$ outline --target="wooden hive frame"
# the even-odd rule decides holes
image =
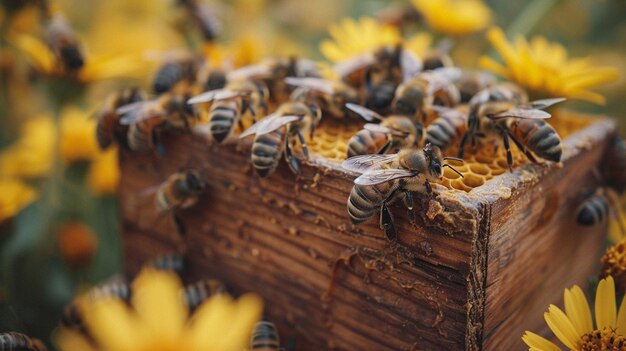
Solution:
[[[399,233],[397,243],[387,242],[375,219],[354,227],[347,216],[346,203],[354,175],[345,173],[337,162],[314,156],[297,178],[282,161],[276,173],[264,180],[254,176],[249,163],[249,141],[223,146],[208,145],[204,138],[188,135],[170,135],[165,137],[166,157],[121,151],[121,207],[127,273],[134,274],[146,262],[164,253],[183,250],[189,266],[183,279],[219,278],[236,294],[254,290],[264,298],[266,317],[278,325],[285,348],[299,350],[523,350],[520,338],[524,330],[540,330],[545,327],[542,316],[549,303],[561,301],[563,288],[583,283],[597,272],[598,257],[604,242],[605,226],[583,229],[575,224],[574,212],[580,200],[580,190],[597,184],[591,169],[600,162],[608,137],[616,132],[616,124],[607,118],[585,119],[585,127],[564,139],[563,165],[528,164],[495,177],[469,192],[440,188],[435,199],[420,195],[411,221],[405,208],[396,204],[392,208]],[[169,216],[156,213],[152,199],[143,190],[161,183],[168,175],[186,167],[200,169],[209,187],[197,205],[179,214],[188,231],[184,238],[177,233]]]

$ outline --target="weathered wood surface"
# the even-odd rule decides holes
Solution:
[[[520,329],[539,327],[546,304],[559,301],[564,284],[579,283],[593,271],[602,237],[599,229],[576,235],[584,241],[565,240],[574,230],[570,185],[577,189],[589,184],[589,168],[581,173],[582,164],[597,164],[601,149],[567,160],[563,168],[535,183],[510,174],[511,199],[500,200],[492,180],[469,194],[452,191],[443,192],[435,201],[422,197],[415,209],[415,225],[410,225],[406,209],[399,205],[392,207],[399,233],[398,243],[392,244],[385,239],[376,218],[356,227],[350,224],[345,208],[353,177],[340,172],[335,165],[305,167],[297,180],[284,164],[268,180],[253,176],[249,163],[249,145],[208,146],[206,142],[191,136],[173,136],[166,140],[167,157],[122,153],[121,201],[127,271],[132,274],[145,262],[163,253],[183,250],[190,265],[184,279],[217,278],[223,280],[234,294],[252,291],[259,293],[266,301],[266,316],[278,325],[285,346],[298,350],[475,350],[483,348],[491,350],[520,350]],[[144,194],[144,190],[159,184],[170,174],[184,167],[199,168],[210,186],[197,205],[181,214],[189,233],[183,238],[177,233],[169,216],[155,213],[153,197]],[[553,205],[552,195],[544,198],[553,188],[559,196],[558,209],[549,219],[541,208]],[[600,138],[616,128],[612,123],[602,122],[590,133]],[[556,230],[562,226],[568,231]]]

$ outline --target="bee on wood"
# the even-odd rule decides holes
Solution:
[[[209,120],[207,125],[208,133],[216,143],[221,143],[233,134],[236,124],[243,130],[242,118],[246,112],[250,112],[253,122],[257,118],[254,116],[267,114],[268,108],[269,91],[265,83],[259,80],[255,80],[244,79],[230,82],[223,88],[208,91],[192,98],[188,100],[188,104],[193,105],[203,103],[212,102],[209,112]]]
[[[175,173],[169,176],[167,180],[155,187],[146,190],[141,194],[146,195],[155,193],[156,210],[162,213],[170,213],[177,230],[182,236],[186,235],[186,228],[178,214],[180,210],[189,208],[196,204],[200,196],[206,188],[206,184],[199,172],[194,170],[188,170]]]
[[[613,217],[618,223],[622,234],[626,234],[626,229],[623,225],[623,217],[620,204],[619,197],[614,189],[606,187],[598,187],[595,191],[583,193],[584,199],[578,207],[576,211],[576,220],[579,225],[588,227],[598,225],[605,222],[609,216]]]
[[[211,297],[217,295],[226,293],[226,288],[221,281],[210,279],[208,280],[204,280],[185,286],[182,292],[181,292],[186,305],[190,311],[195,309]]]
[[[159,139],[159,132],[164,129],[168,128],[173,129],[183,129],[190,130],[191,126],[195,124],[198,118],[198,113],[194,107],[185,103],[194,94],[190,87],[179,86],[178,88],[160,96],[153,100],[146,100],[133,103],[122,106],[116,110],[121,117],[119,122],[123,125],[129,125],[129,129],[127,135],[127,140],[129,148],[134,151],[141,152],[152,150],[156,150],[158,154],[163,155],[165,150]]]
[[[413,148],[405,149],[396,154],[380,155],[363,155],[350,158],[343,162],[342,167],[347,170],[362,174],[354,180],[354,186],[349,196],[347,206],[348,212],[353,224],[361,223],[380,211],[380,226],[389,240],[393,241],[397,237],[391,214],[387,206],[402,197],[408,209],[413,210],[413,192],[425,192],[432,195],[431,182],[440,180],[443,176],[443,168],[447,166],[462,177],[464,176],[453,167],[443,161],[450,160],[463,161],[456,158],[442,156],[441,151],[437,146],[427,144],[423,149]]]
[[[250,351],[276,351],[280,350],[280,340],[278,331],[275,325],[268,321],[261,321],[256,323],[251,336],[249,348]]]
[[[457,143],[467,130],[468,110],[468,105],[459,105],[452,109],[439,106],[433,106],[432,109],[437,112],[437,116],[427,127],[425,133],[425,142],[438,146],[444,152],[448,147]]]
[[[393,115],[384,117],[373,111],[361,106],[353,104],[346,104],[348,108],[361,116],[367,121],[379,120],[380,124],[368,123],[348,141],[348,157],[371,153],[384,154],[388,152],[396,152],[401,149],[413,146],[422,139],[422,128],[420,124],[413,121],[405,115]]]
[[[179,254],[166,254],[158,257],[150,262],[148,265],[153,268],[158,270],[173,271],[180,274],[183,272],[185,265],[185,259],[183,255]]]
[[[300,169],[300,160],[294,156],[293,149],[296,136],[301,146],[304,156],[308,159],[309,155],[305,135],[312,139],[314,130],[321,118],[321,110],[316,104],[299,101],[291,101],[281,105],[276,112],[263,118],[241,134],[240,139],[255,134],[252,146],[252,161],[253,167],[259,176],[265,177],[273,173],[277,166],[283,152],[288,165],[293,172],[298,174]]]
[[[311,77],[288,77],[284,79],[286,83],[297,88],[291,95],[291,101],[301,101],[309,105],[319,106],[324,116],[328,116],[337,119],[341,119],[345,118],[346,111],[346,104],[358,102],[358,98],[356,90],[343,82],[326,80],[321,78]]]
[[[81,46],[77,37],[70,25],[62,14],[56,13],[50,18],[45,30],[45,36],[48,45],[59,60],[66,72],[74,73],[83,67],[85,62],[84,55]]]
[[[601,166],[601,171],[602,177],[606,185],[621,194],[623,193],[626,188],[626,142],[621,136],[614,136],[611,140],[605,152]]]
[[[470,101],[470,110],[467,130],[460,140],[459,157],[463,156],[465,143],[470,139],[471,145],[475,148],[477,139],[492,135],[498,136],[502,138],[507,155],[507,163],[511,169],[513,161],[509,140],[513,140],[516,146],[533,162],[537,162],[533,153],[542,158],[554,162],[560,162],[562,150],[560,138],[555,129],[543,120],[552,116],[548,113],[542,110],[557,103],[564,101],[564,98],[543,99],[529,102],[526,93],[517,86],[504,83],[483,90],[474,96]]]
[[[15,332],[0,333],[0,350],[5,351],[46,351],[47,349],[45,345],[38,339],[29,337],[27,335]]]
[[[96,138],[101,149],[106,149],[114,142],[128,148],[127,140],[128,126],[120,124],[120,114],[116,111],[119,107],[145,100],[146,96],[145,92],[137,88],[130,88],[121,90],[110,95],[106,100],[103,107],[98,110],[93,117],[97,119]]]

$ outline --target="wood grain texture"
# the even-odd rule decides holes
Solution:
[[[199,138],[187,135],[170,135],[165,140],[167,155],[163,158],[148,154],[121,153],[122,176],[121,197],[127,272],[133,274],[146,262],[161,254],[176,251],[185,252],[189,267],[183,279],[190,281],[205,278],[217,278],[225,282],[234,295],[253,290],[264,297],[266,317],[278,325],[285,346],[298,350],[449,350],[520,349],[518,328],[539,326],[546,303],[558,301],[565,281],[549,279],[555,273],[566,276],[560,263],[570,262],[571,282],[578,282],[591,272],[602,237],[599,230],[579,235],[585,244],[577,246],[570,239],[562,253],[546,256],[564,237],[563,231],[556,230],[565,224],[570,232],[572,216],[565,183],[578,187],[589,185],[589,173],[579,171],[584,164],[595,164],[600,156],[600,149],[569,157],[562,169],[531,165],[516,173],[498,177],[471,192],[443,191],[434,200],[421,195],[412,215],[400,204],[391,206],[399,233],[397,244],[388,242],[379,228],[376,217],[357,227],[351,225],[345,209],[353,177],[342,172],[337,165],[316,159],[296,178],[283,163],[269,179],[260,179],[253,174],[249,162],[249,144],[210,146]],[[184,238],[178,234],[169,215],[155,213],[153,196],[147,195],[145,189],[158,185],[172,172],[189,167],[200,169],[208,184],[208,189],[197,205],[180,214],[189,232]],[[589,131],[592,145],[616,127],[608,122],[599,122],[600,127]],[[556,211],[547,219],[541,208],[554,205]],[[502,186],[511,190],[511,198],[501,200]],[[556,191],[560,201],[550,200]],[[408,217],[415,217],[413,226]],[[533,308],[520,309],[525,304]]]

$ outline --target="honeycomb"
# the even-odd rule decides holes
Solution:
[[[444,168],[444,178],[440,183],[448,188],[467,192],[482,185],[489,180],[508,171],[508,167],[505,150],[500,139],[485,139],[477,148],[475,152],[468,150],[464,156],[464,163],[449,161],[459,172],[463,174],[463,178],[448,168]],[[332,120],[324,120],[316,130],[314,138],[309,144],[311,152],[318,154],[333,162],[342,162],[346,157],[348,139],[362,127],[363,123],[358,122],[348,123],[343,123]],[[562,140],[593,123],[594,119],[577,115],[570,111],[555,111],[550,122],[559,134]],[[513,169],[531,162],[512,144]],[[444,152],[445,156],[456,156],[458,148],[454,147]]]

